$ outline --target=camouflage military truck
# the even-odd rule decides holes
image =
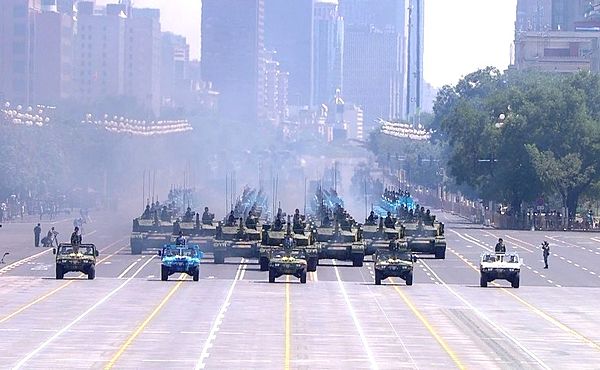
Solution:
[[[58,247],[53,249],[53,253],[55,254],[56,268],[56,279],[63,279],[64,275],[69,272],[80,272],[87,275],[88,279],[93,280],[95,277],[96,256],[100,255],[94,244],[82,244],[77,246],[65,243],[61,243]]]
[[[435,216],[431,216],[431,220],[412,220],[404,222],[405,233],[409,249],[415,253],[428,254],[433,254],[436,259],[445,259],[446,245],[446,240],[444,234],[444,224],[439,222],[435,221]]]
[[[269,272],[269,282],[274,283],[276,278],[285,275],[291,275],[299,278],[302,284],[306,283],[307,273],[307,264],[306,255],[303,249],[297,248],[292,238],[288,236],[284,242],[284,246],[274,251],[269,262],[268,268]]]
[[[259,263],[261,271],[268,271],[269,262],[275,252],[279,250],[283,245],[286,236],[290,236],[293,238],[296,248],[304,251],[307,261],[307,271],[312,272],[316,271],[318,263],[318,246],[313,237],[310,225],[303,223],[302,228],[293,228],[288,217],[287,223],[277,223],[263,225],[262,238],[260,249]]]
[[[378,249],[374,256],[375,282],[376,285],[381,285],[381,281],[391,277],[398,277],[405,280],[406,285],[413,285],[413,264],[416,260],[416,257],[404,246],[392,241],[387,249]]]
[[[259,258],[259,250],[261,242],[261,231],[262,226],[258,221],[254,227],[246,227],[241,217],[238,224],[230,224],[226,222],[216,227],[216,233],[213,245],[214,261],[215,264],[223,264],[226,257]]]
[[[157,250],[171,241],[171,235],[173,227],[173,223],[170,221],[161,221],[156,218],[152,219],[144,218],[140,217],[133,220],[132,232],[130,238],[131,254],[140,254],[144,251],[152,249]]]

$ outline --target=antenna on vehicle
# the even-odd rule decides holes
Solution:
[[[1,259],[0,260],[0,264],[5,264],[4,259],[7,255],[11,255],[10,254],[9,252],[5,252]]]

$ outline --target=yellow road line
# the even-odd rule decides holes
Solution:
[[[60,286],[49,292],[29,303],[21,307],[15,311],[1,319],[0,320],[0,324],[1,324],[9,320],[15,316],[21,313],[34,305],[43,301],[65,288],[74,282],[76,280],[71,280],[64,283]],[[97,262],[97,264],[101,263],[112,257],[120,251],[126,247],[122,247],[117,251],[113,254],[109,255]],[[80,274],[79,277],[86,275],[84,274]]]
[[[437,332],[427,319],[416,307],[409,298],[398,286],[394,286],[394,288],[401,297],[405,303],[411,310],[415,316],[419,319],[429,332],[436,340],[445,351],[450,357],[456,366],[460,369],[466,369],[458,357],[441,336]]]
[[[290,370],[290,358],[291,336],[291,315],[290,310],[291,306],[290,297],[290,282],[289,275],[286,275],[285,292],[285,355],[284,370]]]
[[[521,303],[532,312],[544,319],[553,324],[562,330],[572,335],[581,340],[592,347],[600,351],[600,344],[597,343],[580,333],[566,325],[556,319],[540,309],[534,306],[522,298],[513,293],[507,289],[496,283],[492,282],[491,284],[501,288],[500,290],[514,298]],[[450,251],[462,260],[470,267],[478,273],[480,273],[479,269],[467,263],[455,252]],[[461,235],[457,233],[459,236]]]
[[[179,288],[183,282],[183,278],[184,274],[181,274],[177,283],[169,292],[152,312],[132,334],[124,343],[115,354],[104,368],[105,370],[112,369],[117,361],[131,344],[142,332],[145,328],[151,321],[159,312]]]

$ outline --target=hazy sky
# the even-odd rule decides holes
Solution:
[[[511,44],[514,37],[514,24],[516,16],[516,0],[425,0],[425,41],[424,72],[425,80],[437,87],[450,83],[455,83],[462,76],[478,68],[490,65],[505,69],[510,61]],[[190,45],[192,58],[200,58],[200,34],[201,4],[200,0],[133,0],[136,7],[157,7],[161,9],[162,23],[163,30],[170,31],[186,36]],[[97,0],[99,4],[117,1],[115,0]]]

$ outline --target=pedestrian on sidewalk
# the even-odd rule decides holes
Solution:
[[[548,269],[548,257],[550,253],[550,249],[549,244],[547,241],[543,241],[542,245],[543,257],[545,266],[544,269]]]
[[[35,247],[39,247],[41,231],[42,231],[40,223],[38,223],[34,228],[34,243]]]

